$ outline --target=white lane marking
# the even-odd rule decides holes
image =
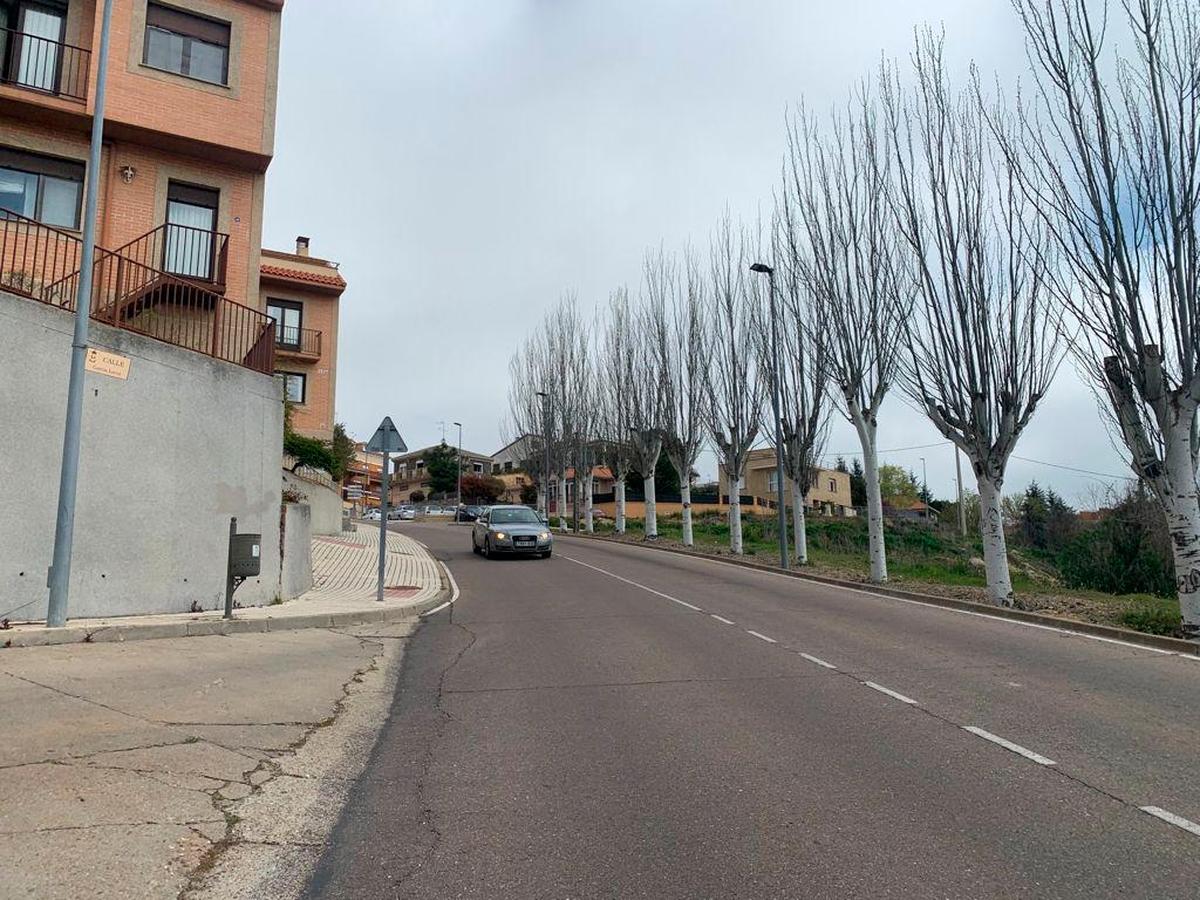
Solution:
[[[736,623],[731,620],[715,614],[710,614],[711,617],[727,625],[733,625]]]
[[[426,617],[431,616],[450,606],[451,606],[451,601],[447,600],[436,607],[421,614],[421,617]]]
[[[448,566],[444,562],[438,561],[442,569],[446,575],[451,587],[451,595],[448,600],[433,609],[421,614],[420,618],[430,616],[453,604],[459,598],[460,594],[459,588],[455,579]]]
[[[602,568],[565,555],[560,553],[561,558],[574,563],[601,573],[627,584],[676,603],[694,611],[702,612],[701,608],[686,602],[677,598],[621,576]]]
[[[772,644],[776,643],[778,642],[774,639],[758,632],[751,630],[747,630],[747,633],[755,637]]]
[[[998,745],[1010,751],[1025,757],[1041,765],[1052,766],[1056,765],[1055,761],[989,732],[976,726],[961,726],[967,731],[975,735]]]
[[[813,663],[826,668],[836,670],[836,666],[817,657],[801,652],[799,655],[803,658]]]
[[[914,705],[919,705],[917,701],[904,695],[871,681],[865,681],[861,683],[875,690],[907,704]]]
[[[1144,806],[1140,808],[1143,812],[1160,819],[1195,835],[1200,836],[1200,825],[1156,806]]]
[[[1178,651],[1166,650],[1142,644],[1031,622],[997,616],[982,612],[954,608],[926,601],[882,594],[874,591],[823,582],[800,575],[786,575],[781,573],[754,569],[721,560],[683,554],[674,554],[686,559],[739,569],[744,573],[757,574],[792,581],[805,581],[810,584],[875,598],[896,601],[960,614],[988,619],[992,621],[1046,631],[1070,637],[1074,637],[1193,660],[1200,661],[1200,655],[1183,653]],[[635,545],[617,541],[601,541],[606,544],[619,544],[637,551],[666,552],[660,549],[649,547],[640,548]]]

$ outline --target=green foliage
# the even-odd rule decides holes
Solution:
[[[1174,597],[1176,593],[1173,562],[1162,516],[1149,499],[1130,495],[1101,521],[1081,531],[1058,555],[1058,566],[1064,581],[1069,587],[1086,588],[1112,593],[1146,593],[1161,597]]]
[[[410,495],[410,502],[417,503],[425,501],[426,497],[423,491],[415,490]]]
[[[661,453],[657,461],[655,469],[655,486],[657,496],[677,496],[681,488],[680,480],[677,472],[665,453]],[[644,489],[644,475],[632,468],[627,477],[626,482],[629,490],[641,493]]]
[[[1058,552],[1066,546],[1076,531],[1076,513],[1051,489],[1043,490],[1034,480],[1016,502],[1013,515],[1017,541],[1025,546],[1039,550]]]
[[[1179,634],[1182,620],[1177,603],[1155,598],[1146,598],[1135,601],[1119,615],[1119,622],[1126,627],[1147,633],[1172,636]]]
[[[504,483],[499,479],[494,477],[471,474],[462,476],[462,497],[464,503],[473,503],[494,504],[504,492]]]
[[[915,478],[899,466],[891,465],[884,465],[879,467],[879,475],[881,495],[883,502],[891,503],[897,500],[915,501],[920,495],[920,488]]]
[[[865,474],[861,461],[855,457],[850,468],[850,481],[852,501],[852,505],[859,508],[865,507],[867,503],[867,492]]]
[[[335,466],[335,460],[331,450],[324,442],[289,431],[284,436],[284,452],[293,457],[294,461],[291,471],[295,471],[302,466],[327,471],[332,477]]]
[[[520,494],[520,499],[523,504],[531,505],[537,502],[537,487],[531,483],[526,483],[521,487]]]
[[[431,491],[435,494],[453,493],[457,489],[458,475],[458,454],[456,449],[448,446],[444,441],[437,446],[427,451],[423,457],[426,470],[430,478],[431,484]]]
[[[333,438],[330,447],[334,467],[331,474],[335,481],[342,482],[355,458],[355,442],[349,437],[343,424],[338,423],[334,425]]]

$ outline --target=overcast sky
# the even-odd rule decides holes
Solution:
[[[411,448],[440,440],[440,422],[464,422],[464,447],[489,453],[499,449],[507,402],[507,363],[517,345],[565,291],[574,291],[588,312],[621,283],[636,289],[643,253],[648,246],[705,246],[723,208],[749,220],[767,211],[783,153],[785,110],[802,99],[819,110],[837,103],[886,56],[906,60],[915,25],[945,26],[949,60],[960,75],[971,60],[1010,81],[1026,71],[1024,52],[1009,0],[402,0],[346,0],[334,16],[322,0],[289,0],[284,11],[276,153],[268,175],[264,242],[288,250],[298,233],[312,236],[312,253],[338,261],[349,285],[341,305],[337,415],[358,438],[368,437],[384,414],[392,416]],[[1091,391],[1067,365],[1019,445],[1010,467],[1004,490],[1015,493],[1035,478],[1085,508],[1118,479],[1077,475],[1042,463],[1053,463],[1121,476],[1129,472],[1101,422]],[[895,397],[881,411],[879,445],[883,451],[929,444],[942,446],[882,453],[882,460],[920,471],[924,455],[934,496],[953,493],[953,450],[924,418]],[[858,452],[854,431],[839,417],[831,428],[830,454]],[[700,464],[705,478],[715,477],[715,462],[707,455]]]

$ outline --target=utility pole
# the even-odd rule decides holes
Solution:
[[[769,286],[769,312],[771,320],[771,335],[773,375],[772,380],[772,402],[775,428],[776,484],[780,561],[781,569],[789,569],[789,557],[787,527],[787,515],[785,499],[781,412],[781,391],[780,387],[781,373],[779,354],[774,275],[774,268],[762,263],[755,263],[750,267],[753,272],[767,275]]]
[[[462,424],[459,422],[454,422],[458,429],[457,464],[457,477],[455,523],[459,522],[462,503],[461,480],[462,482]]]
[[[544,451],[543,490],[543,507],[542,511],[548,524],[549,520],[550,471],[550,393],[538,391],[536,395],[542,398],[543,404],[543,445]]]
[[[928,521],[930,511],[929,504],[930,498],[928,488],[926,462],[926,458],[921,456],[920,460],[922,463],[922,501],[925,507],[924,512],[924,516]]]
[[[954,449],[955,454],[956,472],[958,500],[958,508],[959,528],[961,536],[965,538],[967,534],[966,516],[962,477],[960,451],[956,445]]]
[[[104,0],[87,177],[79,281],[76,297],[76,304],[53,552],[47,583],[49,589],[47,627],[62,627],[66,623],[69,601],[69,589],[81,438],[85,363],[93,285],[98,189],[100,179],[107,77],[113,0]]]

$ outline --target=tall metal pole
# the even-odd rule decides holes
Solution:
[[[780,561],[781,568],[787,570],[790,566],[787,530],[787,514],[785,501],[782,422],[781,421],[781,370],[779,354],[774,274],[773,268],[763,266],[768,276],[769,290],[769,310],[771,321],[772,363],[774,370],[772,381],[772,400],[775,429],[775,442],[777,489],[777,503]]]
[[[457,464],[458,464],[457,475],[456,500],[455,522],[459,522],[462,503],[461,485],[462,477],[462,424],[458,422],[454,422],[458,429]]]
[[[380,504],[380,525],[377,593],[376,600],[382,602],[384,598],[384,588],[386,553],[386,540],[388,515],[390,454],[385,451],[382,455],[383,464],[381,475]]]
[[[966,537],[967,532],[966,517],[963,488],[960,455],[959,449],[955,445],[955,453],[956,473],[958,497],[958,512],[960,533],[962,537]]]
[[[67,619],[71,562],[80,450],[85,363],[93,282],[98,191],[98,184],[101,177],[101,157],[108,62],[113,0],[105,0],[102,15],[102,23],[86,189],[80,275],[77,294],[59,489],[52,562],[48,576],[49,593],[47,627],[63,627]]]
[[[543,512],[548,523],[549,517],[550,479],[550,395],[546,392],[536,392],[543,400],[543,435],[544,457],[543,484]]]
[[[924,456],[919,459],[922,463],[922,501],[925,505],[924,516],[927,520],[930,514],[929,503],[930,497],[928,489],[926,459]]]

